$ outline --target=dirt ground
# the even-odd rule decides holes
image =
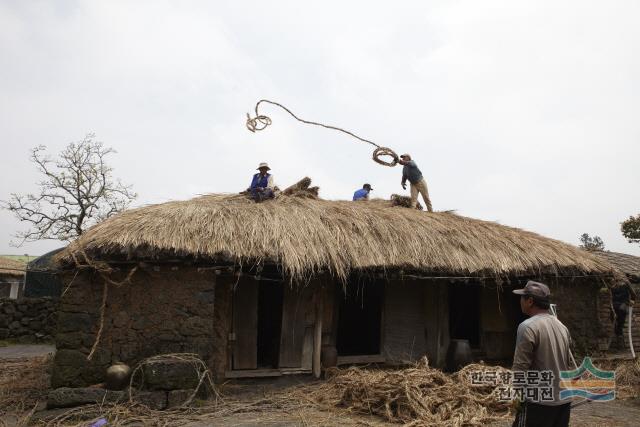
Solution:
[[[237,414],[231,417],[224,417],[188,422],[183,426],[194,427],[206,427],[214,425],[225,427],[282,426],[293,427],[312,426],[393,426],[398,424],[389,423],[377,417],[352,414],[335,414],[319,411],[306,411],[300,414],[290,413],[255,413]],[[625,401],[615,401],[608,403],[588,404],[575,408],[572,412],[570,425],[578,427],[635,427],[640,425],[640,401],[633,402]],[[504,422],[491,424],[492,427],[504,427],[511,426],[511,420]]]
[[[266,398],[262,403],[260,398],[275,392],[284,392],[303,383],[308,383],[307,377],[288,377],[277,381],[269,380],[257,380],[225,385],[221,390],[229,406],[228,410],[223,405],[208,415],[206,411],[179,413],[152,412],[145,420],[153,420],[155,424],[195,427],[216,426],[369,426],[388,426],[394,425],[377,416],[351,413],[341,408],[325,408],[309,404],[299,407],[295,405],[274,405]],[[45,411],[44,406],[48,384],[47,368],[52,348],[44,346],[15,346],[15,348],[0,348],[0,426],[29,425],[47,425],[46,421],[69,410]],[[627,398],[605,403],[588,403],[572,409],[571,425],[583,427],[600,426],[640,426],[640,395],[626,391]],[[496,427],[507,427],[512,423],[507,420],[490,424]],[[147,421],[139,421],[127,425],[147,425]],[[86,421],[79,423],[77,421],[66,425],[89,425]],[[127,413],[123,412],[121,422],[127,418]],[[27,421],[27,415],[31,412],[33,416]],[[99,418],[99,409],[93,414]]]
[[[0,361],[12,359],[32,358],[33,357],[44,356],[48,354],[53,354],[55,351],[55,346],[44,344],[35,344],[31,345],[27,344],[25,345],[11,345],[0,347]]]

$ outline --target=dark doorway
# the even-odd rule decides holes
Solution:
[[[361,283],[348,284],[346,295],[344,291],[338,292],[339,304],[337,335],[337,346],[338,355],[343,356],[368,355],[376,355],[381,353],[381,331],[382,323],[383,283],[376,281]]]
[[[260,281],[249,278],[241,278],[237,283],[233,298],[233,356],[232,365],[234,370],[265,368],[277,368],[280,343],[280,335],[282,318],[283,286],[281,282],[272,282]]]
[[[257,362],[258,368],[277,368],[279,359],[282,316],[283,296],[283,286],[281,282],[268,282],[264,281],[259,283],[258,302],[257,343]]]
[[[449,317],[450,335],[452,339],[464,339],[468,340],[472,348],[480,348],[480,286],[476,284],[451,284],[449,287]]]

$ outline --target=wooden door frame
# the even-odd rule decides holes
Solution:
[[[224,378],[241,378],[264,377],[276,377],[284,375],[297,374],[306,374],[312,372],[311,360],[309,360],[309,366],[304,366],[304,348],[305,344],[303,341],[303,346],[302,355],[303,359],[301,367],[241,369],[234,369],[234,353],[236,350],[236,327],[235,316],[237,315],[236,292],[232,289],[230,298],[231,308],[229,311],[229,319],[230,331],[228,335],[228,347],[227,368],[224,374]],[[315,323],[311,325],[303,324],[304,329],[303,340],[308,340],[307,332],[313,333]],[[313,300],[316,291],[322,288],[313,284],[311,290],[314,294]],[[261,286],[260,280],[252,278],[256,283],[259,296],[259,286]],[[282,286],[289,286],[284,280]],[[284,311],[284,293],[282,310]],[[313,341],[311,341],[311,346],[313,349]],[[302,322],[306,322],[303,317]],[[246,280],[241,277],[240,280]],[[240,286],[239,282],[236,286]]]

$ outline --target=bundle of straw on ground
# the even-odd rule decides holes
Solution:
[[[508,404],[498,400],[497,387],[473,387],[467,374],[474,369],[503,371],[503,368],[495,367],[489,368],[482,365],[471,365],[459,373],[449,376],[438,370],[430,368],[425,357],[413,367],[402,369],[365,369],[354,367],[344,370],[336,369],[328,372],[328,382],[302,390],[307,397],[321,403],[345,408],[358,413],[378,415],[391,422],[402,423],[408,426],[458,426],[481,425],[508,417]]]
[[[616,395],[617,398],[621,398],[636,397],[640,396],[640,359],[636,359],[634,360],[627,360],[620,363],[618,365],[615,369]]]
[[[107,419],[112,426],[130,425],[169,426],[185,425],[191,422],[195,425],[230,425],[258,423],[262,425],[280,425],[284,423],[308,425],[376,425],[385,422],[399,423],[409,426],[475,426],[509,418],[507,404],[497,400],[495,387],[472,387],[468,373],[476,370],[502,372],[503,368],[471,364],[453,376],[429,367],[425,358],[420,363],[404,369],[372,369],[356,367],[329,370],[327,381],[291,386],[285,388],[252,393],[248,396],[235,396],[219,397],[215,400],[167,411],[156,411],[132,402],[116,404],[91,405],[72,409],[64,413],[42,421],[50,426],[85,426],[102,418]]]

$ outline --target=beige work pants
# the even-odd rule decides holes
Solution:
[[[426,206],[427,212],[433,212],[432,205],[430,200],[426,181],[423,178],[415,184],[410,182],[411,204],[412,208],[415,208],[417,204],[418,194],[419,193],[421,194]]]

